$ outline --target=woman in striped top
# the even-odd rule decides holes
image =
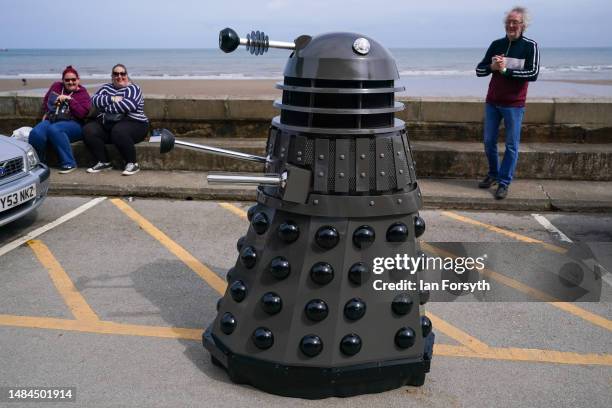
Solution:
[[[92,103],[98,111],[96,120],[87,124],[83,129],[83,138],[86,145],[98,162],[86,171],[90,173],[95,173],[112,168],[104,145],[109,144],[115,145],[126,164],[122,175],[132,175],[140,170],[136,158],[135,144],[143,141],[147,134],[149,126],[148,118],[144,115],[144,101],[140,87],[130,81],[126,67],[120,63],[112,68],[112,82],[102,86],[92,98]]]

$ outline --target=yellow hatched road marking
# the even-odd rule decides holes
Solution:
[[[484,343],[436,316],[430,313],[426,313],[434,325],[438,330],[474,351],[481,351],[489,347]],[[247,219],[247,213],[242,209],[230,203],[219,203],[220,206],[245,219]]]
[[[72,320],[55,318],[27,316],[3,315],[0,314],[0,325],[27,328],[35,328],[106,334],[139,336],[150,337],[201,340],[203,331],[202,329],[181,328],[157,326],[150,326],[127,324],[104,321],[92,321]]]
[[[191,269],[221,295],[225,292],[227,286],[226,282],[182,247],[170,238],[126,203],[119,199],[111,199],[111,202],[116,206],[150,235],[157,240]]]
[[[487,276],[509,287],[526,294],[531,297],[542,301],[585,320],[593,324],[612,331],[612,321],[596,314],[588,311],[568,302],[564,302],[546,293],[515,280],[500,273],[487,268],[484,268],[479,274]],[[421,241],[421,247],[426,251],[445,257],[449,257],[453,258],[458,256],[454,254]]]
[[[460,215],[450,211],[442,211],[441,214],[458,221],[481,227],[491,231],[514,239],[522,242],[538,244],[551,251],[563,254],[567,253],[567,249],[539,240],[501,228]]]
[[[47,269],[49,275],[55,286],[74,316],[77,320],[92,321],[98,321],[99,319],[95,312],[91,308],[80,293],[76,288],[68,275],[45,244],[38,240],[30,240],[27,243],[43,266]]]
[[[91,321],[73,320],[44,317],[6,315],[0,314],[0,326],[57,330],[86,333],[179,339],[201,341],[203,329],[183,328],[156,326],[148,326],[118,323],[106,321]],[[434,356],[474,358],[479,359],[517,361],[581,365],[597,365],[612,366],[612,355],[608,354],[590,353],[584,354],[569,352],[562,352],[550,350],[488,347],[487,349],[476,352],[468,347],[444,344],[435,344],[434,349]]]

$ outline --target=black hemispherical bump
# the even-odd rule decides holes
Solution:
[[[276,314],[280,312],[282,308],[282,301],[281,297],[277,294],[273,292],[268,292],[263,295],[261,299],[261,303],[263,310],[267,313],[272,315]]]
[[[355,355],[361,350],[362,344],[361,338],[356,334],[352,333],[347,335],[342,338],[340,345],[341,352],[346,355],[351,356]]]
[[[254,267],[256,263],[257,259],[257,254],[255,248],[251,246],[248,246],[243,248],[240,254],[240,258],[241,262],[246,268],[250,269]]]
[[[360,285],[368,280],[370,275],[369,269],[367,267],[364,263],[359,262],[352,265],[348,272],[348,276],[350,281],[355,284]]]
[[[392,302],[392,311],[399,315],[404,315],[409,314],[411,310],[413,305],[413,299],[409,294],[405,293],[400,294],[396,295]]]
[[[316,231],[315,238],[316,243],[322,248],[325,249],[332,249],[338,244],[339,240],[339,233],[334,227],[330,226],[323,226]]]
[[[216,303],[216,309],[218,312],[221,306],[222,300],[224,298],[219,298],[217,302]]]
[[[416,340],[416,336],[414,330],[408,327],[403,327],[398,330],[395,336],[395,344],[399,347],[403,349],[409,348],[413,346]]]
[[[323,343],[320,337],[313,334],[304,336],[301,340],[300,345],[300,349],[302,353],[309,357],[313,357],[319,354],[323,349]]]
[[[305,307],[305,313],[308,319],[315,321],[322,321],[327,317],[329,312],[327,304],[323,300],[319,299],[315,299],[308,302]]]
[[[230,294],[233,299],[237,302],[241,302],[246,297],[247,293],[247,288],[245,284],[240,280],[236,280],[230,287]]]
[[[415,237],[419,237],[425,232],[426,228],[426,224],[424,220],[424,219],[417,215],[414,219],[415,235]]]
[[[233,276],[235,272],[235,267],[233,267],[229,269],[226,275],[226,280],[228,283],[231,282]]]
[[[311,279],[316,283],[320,285],[324,285],[332,281],[334,276],[334,272],[333,267],[329,264],[324,262],[320,262],[312,266],[310,273]]]
[[[366,305],[364,301],[358,298],[353,298],[346,303],[344,309],[344,313],[346,317],[350,320],[357,320],[363,317],[366,311]]]
[[[291,271],[291,267],[289,262],[286,258],[278,256],[272,259],[269,265],[268,271],[276,278],[280,280],[285,278],[289,275]]]
[[[432,330],[432,324],[430,320],[427,316],[421,316],[421,323],[422,333],[423,337],[427,337],[430,333]]]
[[[239,238],[236,244],[236,247],[239,253],[241,251],[244,245],[244,241],[246,240],[246,236],[241,236],[243,237]]]
[[[353,241],[354,245],[361,249],[365,249],[373,244],[375,240],[375,232],[373,228],[367,225],[363,225],[356,229],[353,235]]]
[[[254,215],[252,219],[251,224],[256,232],[256,233],[260,235],[265,233],[267,230],[269,226],[269,222],[268,218],[266,214],[262,212],[259,212]]]
[[[236,318],[230,313],[226,312],[221,318],[219,322],[221,331],[227,335],[231,334],[234,330],[237,324]]]
[[[263,327],[259,327],[253,332],[252,336],[252,340],[256,347],[264,350],[269,348],[273,345],[274,341],[274,336],[271,330],[267,328]]]
[[[386,234],[386,238],[388,242],[405,242],[408,237],[408,227],[403,223],[398,222],[391,225],[388,229]]]
[[[247,210],[247,217],[249,222],[251,222],[255,213],[262,207],[258,204],[256,204],[252,206]]]
[[[429,301],[430,295],[430,291],[428,290],[422,290],[424,291],[419,291],[419,295],[420,305],[423,305]]]
[[[299,228],[293,221],[287,221],[280,224],[278,228],[278,235],[281,240],[287,243],[291,243],[295,241],[299,238]]]

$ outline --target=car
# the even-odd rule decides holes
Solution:
[[[44,201],[48,192],[50,170],[45,164],[41,163],[33,147],[27,143],[12,137],[0,135],[0,226],[10,223],[35,211]]]

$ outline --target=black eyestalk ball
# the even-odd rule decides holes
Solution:
[[[233,29],[229,28],[224,28],[226,29],[221,30],[219,34],[219,48],[226,53],[232,52],[237,49],[240,44],[240,38],[238,34]]]
[[[425,232],[426,228],[426,224],[424,220],[424,219],[417,215],[414,220],[415,234],[417,238],[419,237]]]
[[[323,343],[320,337],[316,335],[312,334],[311,335],[307,335],[303,337],[300,343],[300,349],[305,355],[309,357],[313,357],[319,354],[323,349]]]
[[[354,245],[361,249],[367,248],[373,244],[375,240],[375,232],[373,228],[367,225],[363,225],[356,229],[353,235],[353,241]]]
[[[259,327],[253,332],[252,336],[252,340],[256,347],[263,349],[268,349],[273,345],[274,341],[274,337],[272,331],[267,328],[263,327]]]

